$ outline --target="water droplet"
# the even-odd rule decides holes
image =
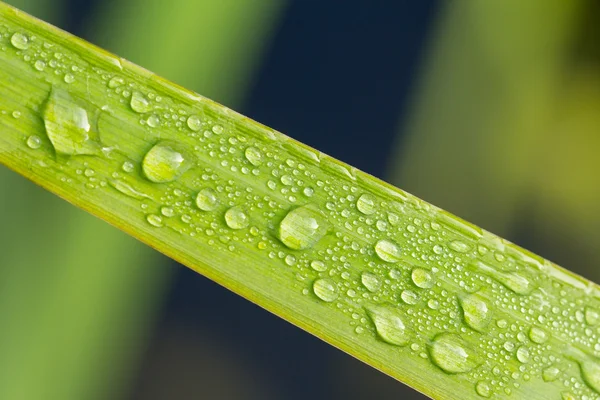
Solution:
[[[137,190],[127,183],[119,180],[109,180],[109,184],[114,188],[123,194],[127,196],[132,198],[139,199],[150,198],[147,195]]]
[[[526,295],[531,293],[535,287],[528,278],[516,272],[504,272],[498,271],[486,264],[478,260],[474,265],[477,268],[486,272],[508,289],[520,295]]]
[[[467,244],[459,240],[453,240],[455,241],[451,241],[448,245],[449,248],[457,252],[461,253],[465,253],[469,251],[471,247]]]
[[[21,112],[17,110],[12,113],[13,118],[18,119],[21,117]]]
[[[25,50],[29,48],[30,44],[29,38],[25,34],[19,33],[17,32],[12,35],[11,40],[11,44],[16,48],[21,50]]]
[[[43,71],[46,67],[46,63],[42,60],[37,60],[34,64],[34,68],[39,71]]]
[[[39,149],[41,146],[41,138],[35,135],[33,135],[28,137],[27,142],[26,142],[28,147],[32,149]]]
[[[566,350],[566,355],[578,363],[581,371],[582,378],[587,385],[598,393],[600,393],[600,363],[597,358],[593,357],[574,347],[571,347]]]
[[[335,301],[338,297],[338,289],[335,283],[332,280],[324,278],[326,279],[318,279],[314,281],[313,286],[313,290],[316,296],[322,300],[326,302],[331,302]]]
[[[146,178],[153,182],[160,183],[164,183],[173,181],[187,171],[191,166],[190,158],[187,154],[177,143],[170,141],[161,141],[149,150],[143,159],[142,166],[143,171]]]
[[[530,353],[529,349],[525,346],[522,346],[517,349],[516,356],[519,361],[523,363],[525,363],[529,362],[530,358]]]
[[[576,396],[569,392],[562,392],[561,395],[562,400],[579,400]]]
[[[402,319],[401,313],[396,309],[390,306],[376,305],[371,305],[365,308],[376,329],[379,338],[390,344],[400,346],[404,346],[408,344],[410,339],[410,333]]]
[[[545,382],[551,382],[555,381],[558,377],[561,371],[557,368],[553,366],[547,368],[542,371],[542,377]]]
[[[191,130],[196,132],[201,130],[202,128],[202,123],[199,117],[194,115],[191,115],[187,120],[187,124],[188,126]]]
[[[245,157],[252,165],[256,166],[260,166],[263,162],[263,158],[262,154],[257,148],[253,147],[248,147],[245,151]]]
[[[358,199],[356,203],[357,209],[362,213],[366,215],[370,215],[376,212],[376,201],[375,197],[369,194],[362,194]]]
[[[377,292],[380,288],[382,284],[381,280],[378,276],[373,273],[369,272],[363,272],[361,275],[361,281],[366,288],[371,292]]]
[[[116,88],[123,85],[125,83],[123,78],[119,77],[113,77],[108,83],[108,87],[112,89]]]
[[[232,229],[243,229],[249,226],[250,221],[247,215],[240,206],[234,206],[226,211],[225,216],[225,220],[228,226]]]
[[[125,162],[124,162],[122,166],[122,170],[128,173],[129,173],[133,172],[135,168],[133,163],[127,161]]]
[[[396,243],[386,239],[378,241],[375,246],[375,251],[377,255],[381,260],[392,263],[395,263],[400,261],[402,254],[400,246],[396,244]]]
[[[406,304],[413,305],[417,304],[419,300],[419,296],[413,291],[409,290],[403,290],[401,294],[402,299]]]
[[[175,211],[170,207],[161,207],[161,209],[160,210],[162,215],[169,218],[174,216],[175,215]]]
[[[489,384],[483,381],[480,381],[476,384],[475,389],[477,394],[483,397],[488,398],[492,395],[492,390]]]
[[[53,146],[57,153],[65,155],[98,155],[101,151],[101,147],[97,141],[91,135],[92,133],[87,111],[78,105],[66,91],[58,89],[53,89],[45,106],[43,117],[47,134]]]
[[[418,288],[428,289],[434,286],[434,281],[433,277],[430,272],[424,269],[420,268],[414,268],[411,274],[411,278],[413,282]]]
[[[308,197],[312,197],[314,194],[314,189],[311,187],[307,187],[303,189],[303,194]]]
[[[281,222],[279,228],[279,238],[288,248],[296,250],[301,250],[313,247],[327,232],[329,225],[320,210],[310,203],[309,205],[296,208],[288,212]]]
[[[597,325],[600,321],[600,313],[594,308],[590,307],[586,307],[584,312],[585,316],[585,320],[587,324],[593,326]]]
[[[131,98],[130,103],[132,110],[138,113],[146,113],[152,111],[152,105],[150,101],[139,91],[134,91]]]
[[[312,269],[319,272],[323,272],[327,270],[327,268],[326,264],[321,261],[315,260],[310,263]]]
[[[146,218],[148,222],[149,223],[153,226],[158,227],[162,227],[163,225],[163,221],[161,217],[157,215],[153,214],[149,214]]]
[[[530,338],[532,342],[539,344],[545,343],[549,338],[549,336],[547,332],[540,328],[535,326],[532,326],[529,332],[529,338]]]
[[[200,210],[207,211],[211,211],[215,210],[219,203],[219,201],[216,192],[211,188],[205,188],[200,190],[196,197],[195,201],[197,206]]]
[[[469,372],[478,365],[478,360],[475,353],[460,336],[450,333],[442,333],[435,337],[430,347],[430,352],[433,362],[440,368],[447,373],[462,373]]]
[[[67,83],[69,84],[74,82],[75,80],[75,76],[73,74],[67,73],[66,75],[65,73],[64,79],[65,83]]]
[[[219,135],[223,133],[224,129],[221,125],[215,125],[212,127],[212,131],[216,134]]]
[[[460,301],[464,319],[468,326],[477,331],[483,331],[489,323],[491,319],[491,313],[487,303],[483,297],[478,294],[470,294],[462,298]]]
[[[287,186],[291,186],[293,183],[293,179],[291,176],[287,175],[283,175],[280,180],[281,180],[282,183]]]
[[[155,128],[159,126],[160,126],[160,118],[155,114],[154,114],[149,117],[148,116],[147,122],[148,126]]]

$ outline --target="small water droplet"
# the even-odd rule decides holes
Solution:
[[[14,111],[12,114],[13,118],[18,119],[21,117],[21,112],[19,111]]]
[[[240,206],[234,206],[227,210],[225,214],[225,220],[228,226],[232,229],[237,229],[235,230],[243,229],[249,226],[250,221],[247,215]]]
[[[27,146],[32,149],[39,149],[41,146],[41,138],[35,135],[31,135],[33,136],[29,136],[27,140]]]
[[[549,336],[547,332],[539,327],[534,326],[530,328],[529,334],[529,338],[530,338],[532,342],[539,344],[545,343],[549,338]]]
[[[11,44],[16,48],[21,50],[25,50],[29,48],[30,44],[29,37],[24,34],[17,32],[12,35],[11,40]]]
[[[382,282],[380,278],[375,274],[370,272],[363,272],[361,275],[361,281],[366,288],[371,292],[377,292],[380,288],[382,284]]]
[[[248,147],[245,151],[245,157],[252,165],[256,166],[260,166],[263,162],[263,156],[261,152],[257,148],[253,147]]]
[[[492,394],[492,390],[489,384],[483,381],[479,381],[476,385],[475,388],[477,394],[485,398],[489,398]]]
[[[310,263],[312,269],[319,272],[323,272],[327,270],[327,268],[326,264],[321,261],[317,260],[313,261]]]
[[[215,125],[212,127],[212,131],[216,134],[219,135],[223,133],[224,129],[221,125]]]
[[[53,89],[45,106],[43,117],[47,134],[53,146],[57,153],[65,155],[96,155],[101,153],[101,147],[96,139],[92,137],[92,133],[87,111],[78,105],[66,91],[58,89]]]
[[[403,290],[401,294],[401,298],[406,304],[413,305],[417,304],[419,300],[419,296],[414,291],[410,290]]]
[[[279,226],[279,238],[288,248],[296,250],[302,250],[312,247],[324,236],[328,229],[329,225],[320,210],[314,205],[310,204],[293,209],[284,217]]]
[[[130,103],[132,110],[138,113],[146,113],[152,111],[152,104],[142,93],[138,91],[134,91],[131,98]]]
[[[303,189],[303,194],[308,197],[312,197],[314,194],[314,189],[311,187],[307,187]]]
[[[356,203],[357,209],[362,213],[366,215],[370,215],[376,212],[376,201],[375,197],[369,194],[362,194],[358,199]]]
[[[542,377],[545,382],[551,382],[555,381],[558,377],[561,371],[557,368],[553,366],[547,368],[542,371]]]
[[[451,241],[448,245],[449,248],[457,252],[461,253],[465,253],[469,251],[471,247],[467,244],[459,240],[453,240],[455,241]]]
[[[331,302],[335,301],[338,297],[338,289],[336,285],[332,280],[326,278],[324,279],[318,279],[314,281],[313,286],[313,291],[316,296],[322,300],[326,302]]]
[[[394,242],[386,239],[378,241],[375,246],[375,251],[377,255],[381,260],[392,263],[396,263],[400,261],[402,254],[400,246]]]
[[[468,326],[477,331],[483,331],[489,323],[491,319],[491,313],[487,303],[483,297],[478,294],[470,294],[462,298],[460,302],[463,313],[463,317]]]
[[[143,171],[146,178],[153,182],[160,183],[164,183],[173,181],[179,177],[191,167],[190,157],[177,143],[170,141],[161,141],[149,150],[143,159],[142,166]]]
[[[400,346],[404,346],[408,344],[410,340],[410,332],[403,321],[401,313],[396,309],[390,306],[384,305],[371,305],[365,308],[376,329],[379,338],[390,344]]]
[[[280,180],[281,180],[282,184],[286,185],[287,186],[291,186],[293,183],[293,179],[291,176],[287,175],[283,175]]]
[[[75,76],[73,74],[67,73],[66,75],[65,73],[64,79],[65,83],[69,83],[68,84],[75,82]]]
[[[200,190],[196,197],[195,201],[197,206],[200,210],[207,211],[211,211],[215,210],[219,203],[219,201],[216,192],[211,188],[205,188]]]
[[[202,123],[199,117],[195,115],[191,115],[187,120],[187,124],[188,126],[191,130],[196,132],[201,130],[202,128]]]
[[[585,320],[587,324],[593,326],[597,325],[600,321],[600,313],[594,308],[590,307],[586,307],[584,312],[585,316]]]
[[[430,347],[431,358],[436,365],[444,371],[451,374],[469,372],[478,365],[478,361],[476,354],[460,336],[450,333],[441,333],[435,337]]]
[[[518,360],[522,363],[526,363],[529,362],[530,358],[530,352],[527,346],[522,346],[517,349],[516,356]]]
[[[149,223],[153,226],[158,227],[162,227],[163,225],[163,221],[161,217],[157,215],[153,214],[149,214],[146,218],[148,222]]]
[[[428,289],[434,286],[434,281],[433,277],[430,272],[424,269],[420,268],[414,268],[411,274],[411,278],[413,282],[418,288]]]

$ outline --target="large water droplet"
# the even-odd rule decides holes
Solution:
[[[142,167],[144,174],[150,181],[158,183],[164,183],[173,181],[179,177],[188,170],[191,166],[190,156],[176,143],[171,141],[161,141],[149,150],[145,156],[142,163]]]
[[[153,214],[151,214],[147,216],[147,221],[153,226],[158,227],[162,227],[163,225],[163,221],[161,217],[157,215]]]
[[[433,277],[430,272],[424,269],[420,268],[414,268],[411,274],[411,278],[413,282],[418,288],[428,289],[434,286],[434,281]]]
[[[260,166],[263,162],[263,158],[262,154],[257,148],[253,147],[248,147],[245,151],[245,157],[252,165],[256,166]]]
[[[586,323],[593,326],[597,325],[600,321],[600,313],[594,308],[590,307],[586,307],[585,310],[584,314]]]
[[[470,371],[478,365],[478,359],[476,354],[460,336],[450,333],[442,333],[435,337],[430,347],[431,358],[436,365],[444,371],[448,373],[464,373]]]
[[[529,334],[529,338],[530,338],[532,342],[539,344],[545,343],[549,338],[549,336],[547,332],[539,327],[534,326],[530,328]]]
[[[492,394],[492,390],[489,384],[484,381],[480,381],[476,384],[475,389],[477,394],[485,398],[489,398]]]
[[[448,245],[449,248],[457,252],[461,253],[465,253],[469,251],[471,247],[467,244],[459,240],[453,240],[455,241],[451,241]]]
[[[470,294],[461,299],[461,306],[463,313],[463,317],[468,326],[478,331],[483,331],[489,323],[491,319],[491,313],[487,303],[483,297],[477,294]]]
[[[401,298],[406,304],[413,305],[417,304],[419,300],[419,296],[414,292],[411,290],[403,290],[401,294]]]
[[[118,191],[127,196],[136,199],[140,199],[149,198],[149,196],[137,190],[127,183],[120,180],[108,180],[109,184]]]
[[[324,279],[318,279],[314,281],[313,286],[313,290],[316,296],[322,300],[326,302],[332,302],[336,300],[338,296],[338,289],[334,281],[326,278]]]
[[[195,201],[197,206],[200,210],[207,211],[212,211],[216,208],[219,203],[218,198],[216,193],[213,189],[209,188],[205,188],[200,190],[196,197]]]
[[[28,147],[32,149],[38,149],[40,148],[42,143],[40,137],[35,135],[31,135],[33,136],[29,136],[26,142]]]
[[[24,34],[20,33],[17,32],[12,35],[11,40],[11,44],[16,48],[21,50],[25,50],[29,48],[30,44],[29,38]]]
[[[77,104],[71,96],[66,91],[59,89],[53,89],[45,106],[43,117],[47,134],[54,148],[58,154],[67,155],[96,155],[101,153],[101,147],[96,137],[92,137],[93,134],[86,110]]]
[[[553,366],[547,368],[542,371],[542,377],[545,382],[551,382],[555,381],[558,377],[561,371],[557,368]]]
[[[202,127],[202,123],[199,117],[194,115],[191,115],[187,120],[187,124],[189,128],[193,131],[199,131]]]
[[[582,378],[587,385],[598,393],[600,393],[600,363],[598,359],[585,353],[582,351],[573,347],[569,347],[566,351],[567,356],[578,363],[581,371]]]
[[[376,210],[376,198],[369,194],[362,194],[358,199],[356,205],[358,210],[365,215],[369,215],[373,214]]]
[[[498,271],[492,267],[478,260],[474,265],[477,268],[487,273],[508,289],[520,295],[526,295],[531,293],[535,287],[529,279],[517,272],[506,272]]]
[[[361,281],[366,288],[371,292],[377,292],[380,288],[382,284],[382,282],[380,278],[375,274],[370,272],[363,272],[361,275]]]
[[[376,329],[378,336],[384,341],[390,344],[400,346],[404,346],[408,344],[410,339],[410,333],[402,319],[401,314],[399,311],[390,306],[376,305],[372,305],[365,308]]]
[[[317,260],[315,260],[310,263],[312,269],[319,272],[323,272],[327,270],[327,267],[325,263],[321,261]]]
[[[152,111],[152,104],[142,93],[138,91],[134,91],[131,97],[130,105],[133,110],[138,113],[146,113]]]
[[[249,226],[250,221],[247,215],[240,206],[234,206],[226,211],[225,216],[225,220],[228,226],[232,229],[243,229]]]
[[[301,250],[313,247],[327,232],[329,225],[325,217],[317,207],[309,203],[308,205],[296,208],[287,213],[281,222],[279,228],[279,238],[287,247],[296,250]]]
[[[529,362],[530,358],[530,352],[527,346],[522,346],[517,349],[516,356],[518,360],[522,363],[526,363]]]
[[[402,254],[400,246],[394,242],[386,239],[378,241],[375,246],[375,251],[379,258],[384,261],[392,263],[395,263],[400,261]]]

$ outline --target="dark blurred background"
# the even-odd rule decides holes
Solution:
[[[595,0],[544,0],[524,2],[512,0],[449,2],[436,1],[202,0],[10,0],[8,2],[331,155],[398,186],[598,281],[600,274],[595,262],[600,224],[598,172],[600,144],[599,6]],[[419,394],[101,223],[4,170],[0,174],[0,206],[13,212],[0,218],[0,225],[20,223],[22,232],[0,233],[4,243],[0,263],[0,399],[358,399],[424,398]]]

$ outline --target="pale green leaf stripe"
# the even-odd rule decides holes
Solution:
[[[111,55],[65,33],[3,6],[0,13],[3,26],[0,59],[0,109],[9,111],[1,118],[0,161],[69,201],[89,211],[219,283],[349,353],[434,398],[526,397],[533,399],[598,397],[600,374],[598,335],[600,293],[594,284],[374,178]],[[41,49],[50,47],[60,62],[40,68]],[[22,38],[15,33],[31,38],[25,46]]]

